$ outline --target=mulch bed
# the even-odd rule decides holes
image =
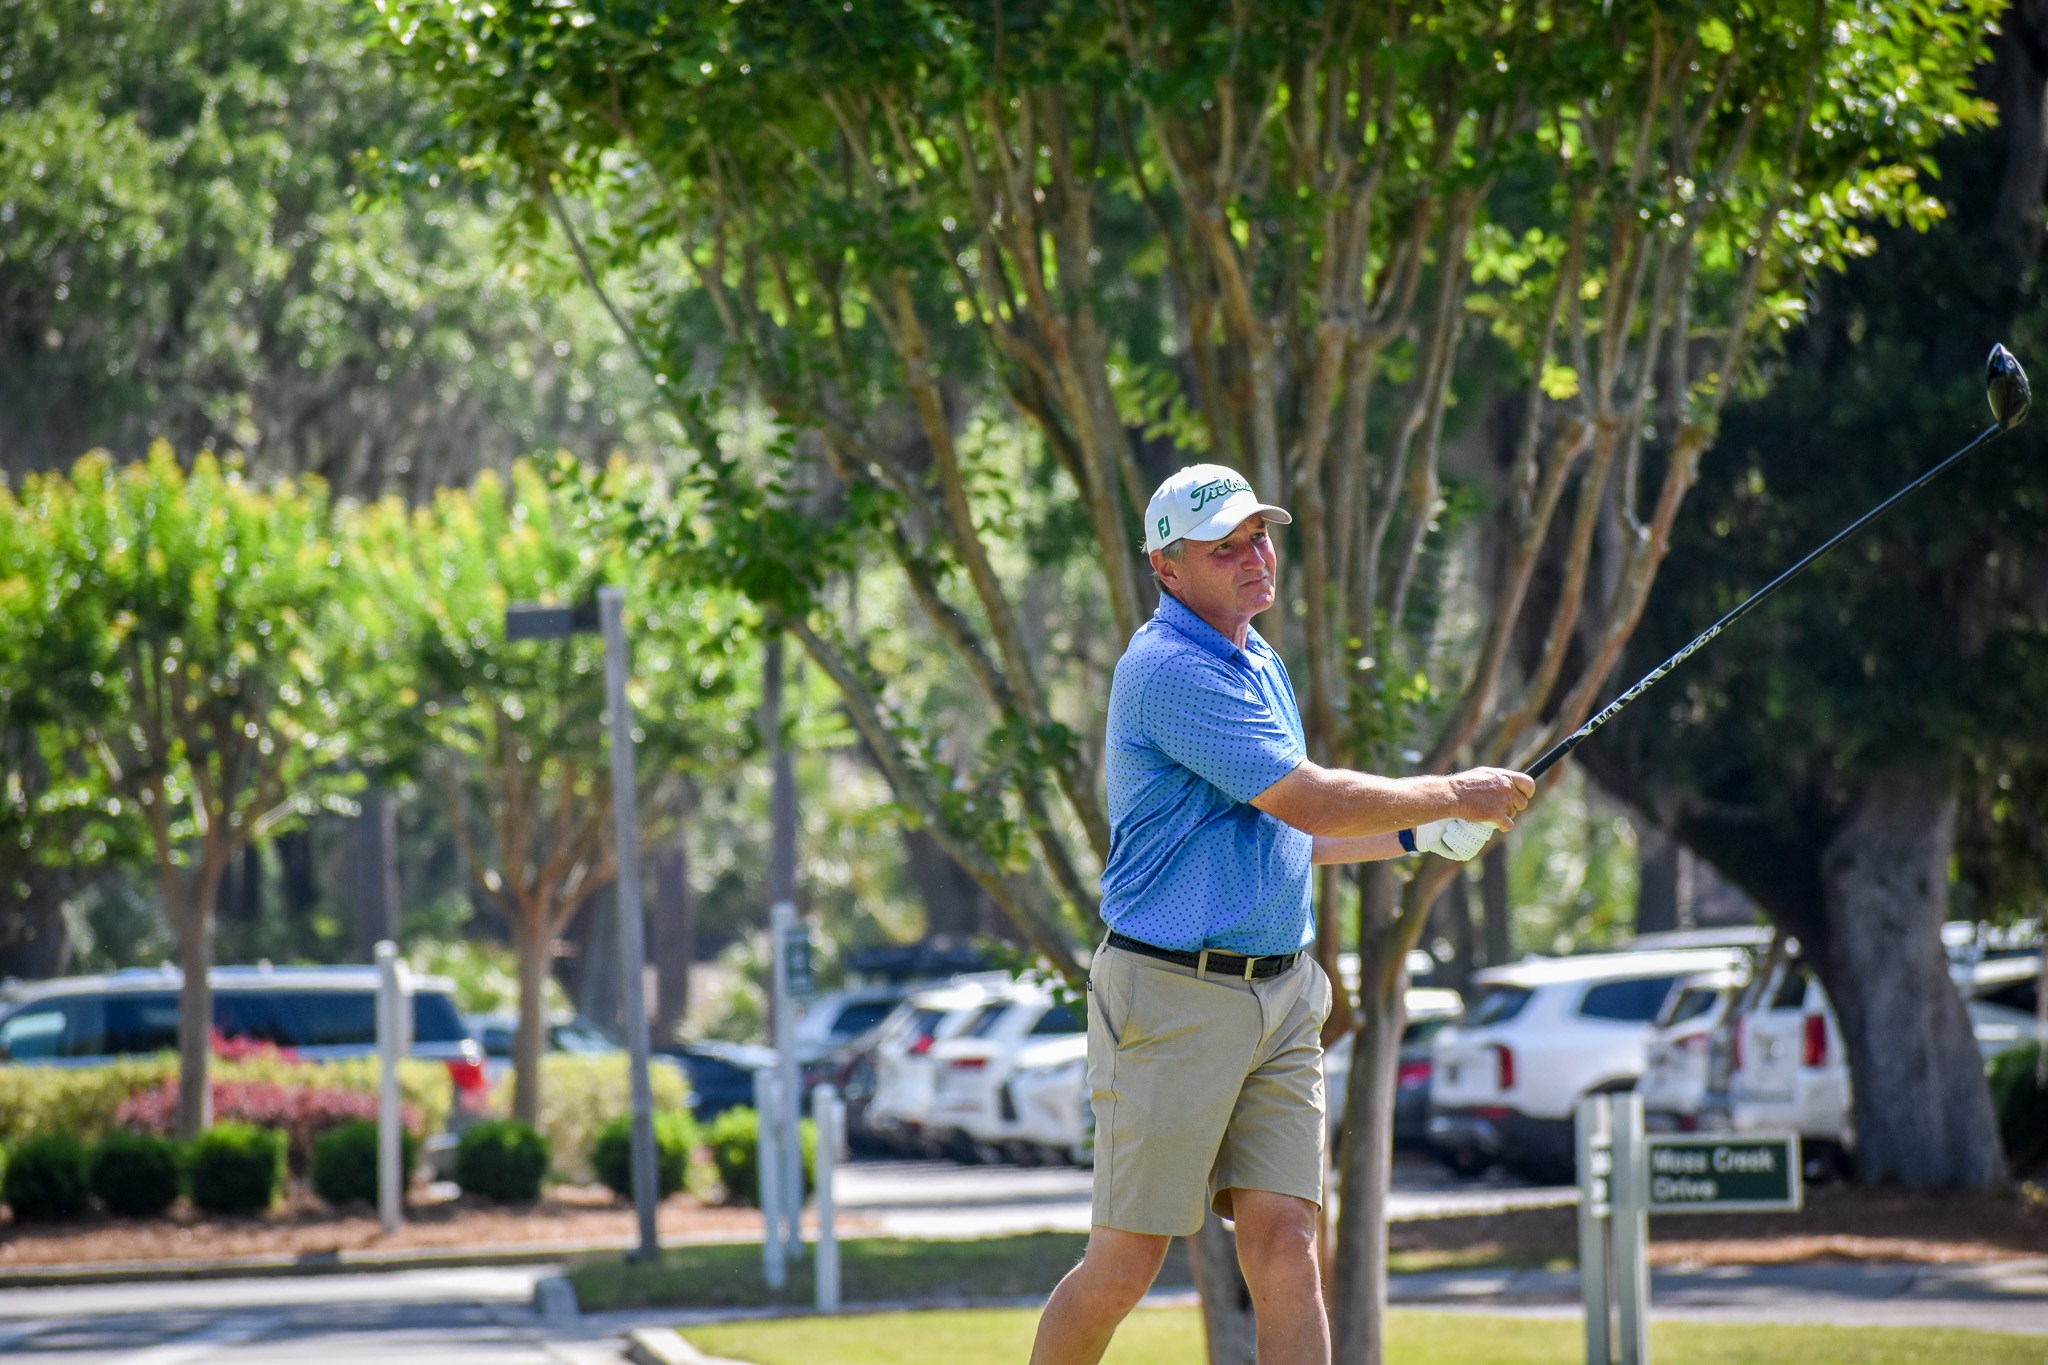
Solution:
[[[1650,1258],[1653,1265],[1677,1268],[1818,1261],[1980,1262],[2048,1257],[2048,1188],[2034,1184],[1996,1192],[1913,1191],[1839,1184],[1808,1187],[1804,1209],[1796,1213],[1665,1216],[1650,1220]],[[1390,1243],[1396,1251],[1490,1252],[1512,1258],[1577,1258],[1577,1213],[1575,1208],[1550,1208],[1481,1216],[1410,1221],[1393,1224]]]
[[[163,1219],[134,1220],[92,1215],[70,1223],[42,1225],[0,1222],[0,1269],[158,1261],[184,1261],[257,1256],[317,1256],[342,1251],[397,1253],[445,1248],[511,1248],[630,1241],[638,1235],[632,1208],[603,1187],[557,1186],[531,1207],[500,1207],[465,1197],[434,1201],[415,1198],[399,1231],[387,1237],[372,1209],[335,1210],[297,1188],[279,1207],[264,1215],[219,1218],[200,1215],[182,1198]],[[663,1202],[656,1225],[665,1241],[759,1237],[762,1217],[757,1210],[711,1206],[683,1194]],[[841,1214],[840,1227],[858,1231],[860,1221]]]

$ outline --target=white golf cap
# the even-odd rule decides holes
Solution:
[[[1222,539],[1249,517],[1262,514],[1268,522],[1291,524],[1291,514],[1282,508],[1259,501],[1247,481],[1231,468],[1215,464],[1199,464],[1185,467],[1168,477],[1151,496],[1146,512],[1144,551],[1149,554],[1183,538],[1206,541]]]

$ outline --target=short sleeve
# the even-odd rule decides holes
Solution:
[[[1305,755],[1289,728],[1260,695],[1256,684],[1222,663],[1183,655],[1158,668],[1145,682],[1139,708],[1141,723],[1150,741],[1173,762],[1195,773],[1235,801],[1249,802],[1296,768]]]

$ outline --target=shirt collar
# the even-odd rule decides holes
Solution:
[[[1271,650],[1255,628],[1248,629],[1246,645],[1242,650],[1173,595],[1162,590],[1154,617],[1189,641],[1215,656],[1228,661],[1257,660],[1271,656]]]

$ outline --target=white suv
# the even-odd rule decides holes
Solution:
[[[1779,962],[1754,991],[1747,993],[1735,1021],[1729,1096],[1730,1122],[1738,1132],[1798,1132],[1818,1162],[1854,1151],[1853,1093],[1844,1042],[1826,991],[1796,951]],[[1981,1057],[1985,1061],[2032,1038],[2040,957],[2008,956],[1976,962],[1952,963],[1950,974],[1963,996]]]
[[[1576,1101],[1585,1094],[1632,1090],[1643,1072],[1653,1023],[1679,984],[1704,972],[1739,970],[1748,958],[1739,948],[1623,952],[1558,959],[1533,959],[1477,973],[1465,1018],[1440,1030],[1433,1039],[1429,1131],[1430,1144],[1478,1167],[1491,1158],[1530,1178],[1565,1180],[1574,1170],[1573,1117]]]
[[[1647,1126],[1653,1131],[1693,1131],[1699,1128],[1701,1113],[1710,1089],[1714,1040],[1748,974],[1738,970],[1717,970],[1686,979],[1670,997],[1654,1022],[1654,1033],[1646,1049],[1646,1069],[1636,1088],[1643,1101]]]

